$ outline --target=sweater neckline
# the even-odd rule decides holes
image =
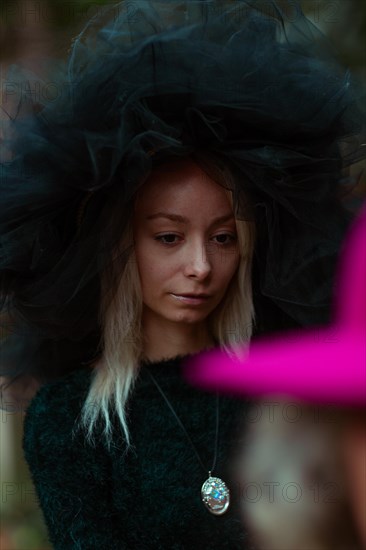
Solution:
[[[159,360],[150,360],[146,358],[140,361],[140,367],[148,367],[149,369],[160,368],[174,368],[180,367],[183,361],[192,357],[198,355],[199,352],[195,352],[197,353],[179,354],[174,356],[163,358]]]

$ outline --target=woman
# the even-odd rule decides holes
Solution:
[[[250,269],[253,241],[252,224],[235,220],[229,191],[214,181],[192,159],[169,161],[155,169],[136,197],[131,224],[133,251],[113,296],[102,310],[103,354],[100,360],[42,388],[33,400],[26,413],[24,448],[49,531],[50,539],[56,548],[78,547],[93,548],[103,545],[109,548],[161,548],[218,545],[229,548],[243,546],[245,537],[234,507],[235,494],[227,495],[225,486],[216,479],[217,474],[226,481],[229,476],[222,453],[222,442],[230,446],[235,416],[241,408],[239,401],[217,399],[193,390],[183,383],[180,368],[182,358],[214,345],[216,339],[223,339],[230,321],[250,326],[252,311],[250,284]],[[107,398],[110,393],[120,406],[123,431],[116,426],[105,447],[99,431],[93,433],[91,445],[74,432],[74,422],[80,411],[89,434],[100,410],[109,419]],[[208,478],[215,479],[216,499],[211,488],[206,509],[202,502],[201,487]],[[52,456],[52,433],[58,438],[56,455]],[[91,375],[94,384],[81,410]],[[53,409],[55,413],[42,414],[43,407]],[[139,372],[134,355],[139,351]],[[130,395],[132,384],[134,388],[127,405],[124,398]],[[217,516],[225,513],[225,520],[218,522]],[[37,448],[39,438],[47,443]],[[102,283],[110,289],[108,279]]]
[[[250,341],[255,310],[257,332],[321,322],[328,318],[333,269],[348,217],[339,203],[342,169],[362,157],[362,116],[357,89],[349,73],[340,69],[299,10],[293,24],[274,1],[255,8],[248,2],[148,2],[119,4],[109,23],[98,29],[99,21],[92,21],[75,41],[66,70],[53,78],[62,83],[59,96],[14,124],[10,147],[14,155],[2,183],[4,200],[0,217],[3,240],[1,272],[3,308],[15,330],[3,342],[3,376],[31,375],[44,384],[25,411],[24,449],[53,544],[57,548],[249,548],[237,511],[240,488],[231,485],[227,458],[235,439],[235,420],[242,407],[238,400],[213,397],[185,386],[179,371],[182,357],[218,345],[231,354],[233,344]],[[199,299],[183,294],[205,294]]]

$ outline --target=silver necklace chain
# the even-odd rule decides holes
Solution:
[[[158,383],[152,373],[147,369],[148,372],[155,385],[167,404],[175,418],[178,423],[185,434],[191,445],[201,465],[205,472],[207,472],[207,469],[204,465],[192,440],[183,424],[178,416],[175,411],[173,407]],[[210,476],[216,466],[218,446],[219,420],[219,395],[220,394],[216,393],[216,423],[215,446],[215,452],[214,457],[213,464],[209,472]]]
[[[221,515],[226,512],[230,504],[230,492],[227,486],[223,480],[217,477],[213,477],[211,474],[216,465],[218,450],[219,416],[219,394],[216,392],[216,423],[215,450],[213,464],[211,468],[208,472],[208,478],[203,484],[201,488],[201,499],[207,509],[214,515]],[[150,377],[172,413],[191,445],[196,455],[199,462],[204,470],[207,471],[192,440],[169,400],[152,374],[149,369],[145,367]]]

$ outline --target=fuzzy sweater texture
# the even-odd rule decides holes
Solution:
[[[198,390],[185,383],[182,373],[184,355],[162,361],[142,363],[137,380],[130,398],[128,418],[133,448],[126,453],[124,436],[115,416],[113,446],[108,450],[100,434],[96,446],[88,445],[82,429],[76,431],[76,437],[72,438],[72,431],[88,391],[93,370],[89,367],[83,367],[41,387],[27,409],[24,421],[23,449],[44,517],[50,542],[56,550],[189,549],[236,549],[247,550],[251,547],[239,514],[240,483],[233,476],[229,464],[238,443],[238,425],[248,402],[220,395],[220,418],[217,465],[212,474],[224,479],[231,491],[231,506],[223,516],[215,516],[208,511],[201,500],[201,487],[213,462],[215,447],[216,419],[216,395]],[[188,439],[145,369],[150,370],[169,400],[188,433],[207,471],[203,469]]]

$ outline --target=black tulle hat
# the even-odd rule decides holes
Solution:
[[[233,172],[236,217],[256,221],[257,239],[253,270],[253,290],[258,332],[289,326],[323,323],[329,318],[334,268],[339,247],[350,218],[341,205],[339,193],[353,181],[345,176],[345,168],[365,157],[365,132],[364,89],[349,72],[338,65],[329,43],[294,2],[153,0],[124,2],[93,19],[75,39],[66,65],[55,62],[50,78],[56,94],[29,104],[29,96],[19,99],[19,116],[7,122],[9,140],[4,142],[12,158],[2,163],[0,222],[1,237],[0,266],[3,331],[0,373],[13,376],[25,372],[48,380],[73,369],[97,355],[100,336],[98,309],[101,295],[99,275],[110,263],[112,250],[126,227],[135,194],[155,165],[170,158],[192,155],[203,167],[209,154]],[[128,257],[128,249],[120,254],[121,267]]]

